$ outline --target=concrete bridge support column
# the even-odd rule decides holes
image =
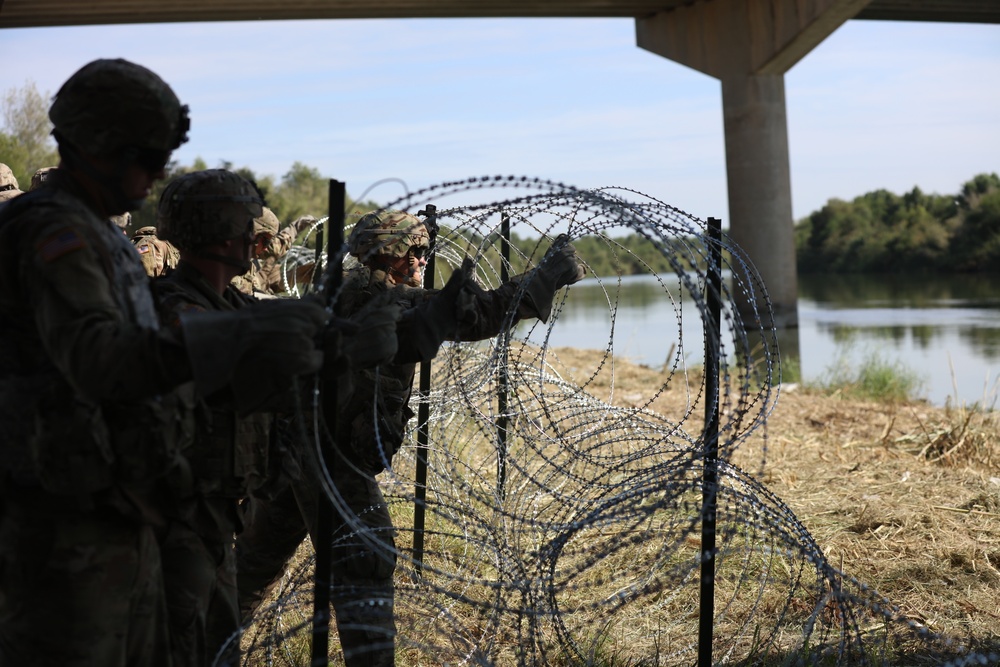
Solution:
[[[641,47],[719,79],[722,83],[729,204],[729,233],[754,263],[768,290],[775,316],[772,324],[780,328],[797,328],[797,273],[795,259],[784,86],[783,74],[826,37],[867,5],[869,0],[700,0],[645,18],[636,19],[637,44]],[[752,302],[753,295],[736,292],[737,303],[743,315],[764,311],[764,304]]]
[[[795,258],[786,113],[783,75],[771,75],[729,76],[722,80],[726,159],[731,238],[750,256],[762,277],[772,304],[775,327],[797,327],[797,274]],[[751,296],[736,294],[737,303],[745,318],[752,317]],[[767,311],[758,305],[758,314]]]

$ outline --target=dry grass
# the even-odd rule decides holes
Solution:
[[[782,392],[768,422],[768,438],[754,437],[736,452],[734,463],[756,471],[766,461],[759,478],[791,507],[820,544],[831,563],[885,594],[905,613],[934,631],[996,643],[1000,636],[1000,475],[995,466],[1000,450],[1000,413],[967,406],[939,408],[920,402],[880,404],[795,388]],[[619,363],[617,404],[642,405],[647,397],[644,387],[656,385],[657,370]],[[654,400],[651,409],[668,414],[678,408],[672,391]]]
[[[926,629],[958,638],[970,646],[1000,646],[1000,474],[994,469],[1000,447],[1000,414],[971,407],[939,408],[916,402],[878,403],[825,394],[815,389],[784,388],[768,422],[767,435],[754,435],[735,452],[733,463],[750,471],[789,506],[821,546],[830,564],[882,593],[907,616]],[[683,414],[702,380],[695,372],[684,387],[676,382],[662,390],[662,371],[618,360],[595,375],[599,352],[555,349],[562,367],[578,381],[587,381],[589,393],[620,406],[645,407],[664,415]],[[604,664],[629,665],[628,647],[641,640],[642,624],[638,618],[634,630],[617,628],[615,636],[601,636],[595,621],[595,646],[603,644]],[[426,619],[400,618],[400,626],[419,627]],[[641,559],[640,547],[634,552],[619,552],[616,558]],[[402,651],[399,664],[425,664],[426,656],[410,661]],[[679,610],[690,609],[691,599],[671,601]],[[668,651],[670,637],[657,637]],[[919,664],[902,660],[891,664]]]

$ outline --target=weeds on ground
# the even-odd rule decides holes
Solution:
[[[853,365],[847,359],[846,354],[842,353],[826,370],[823,376],[812,385],[826,394],[842,396],[848,398],[890,403],[898,403],[914,400],[924,384],[923,378],[917,373],[900,362],[886,359],[877,350],[866,354],[859,364]]]

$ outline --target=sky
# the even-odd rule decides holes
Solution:
[[[637,190],[698,217],[728,217],[720,82],[637,47],[632,19],[388,19],[91,26],[0,30],[0,92],[33,82],[41,92],[53,94],[72,73],[94,58],[124,57],[161,74],[192,112],[190,140],[173,155],[183,165],[202,157],[211,168],[227,161],[279,179],[297,160],[347,184],[348,194],[386,203],[414,189],[471,176],[505,174],[536,176],[584,188],[616,186]],[[900,194],[918,186],[927,193],[952,194],[979,172],[1000,172],[1000,25],[848,21],[785,74],[794,219],[802,219],[833,198],[849,199],[881,187]]]

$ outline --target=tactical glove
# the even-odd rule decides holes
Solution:
[[[330,324],[324,337],[324,376],[331,377],[344,373],[350,368],[369,368],[392,360],[398,351],[397,322],[400,317],[400,306],[389,299],[375,299],[349,319],[335,318]]]
[[[293,228],[299,233],[306,229],[311,227],[317,220],[314,216],[307,215],[299,218],[292,223]]]
[[[547,322],[551,311],[554,295],[558,289],[577,282],[586,276],[586,267],[566,234],[561,234],[554,241],[550,248],[536,268],[512,278],[510,282],[524,288],[524,296],[519,308],[519,316],[524,317],[535,317],[543,322]]]
[[[258,394],[267,395],[291,386],[294,377],[318,371],[324,357],[313,342],[330,316],[317,299],[271,299],[235,311],[225,312],[216,311],[183,313],[180,318],[185,344],[199,397],[204,397],[232,384],[234,390],[247,389],[235,386],[234,380],[240,370],[240,377],[252,377]]]
[[[399,342],[399,350],[395,359],[396,363],[412,363],[433,359],[443,341],[456,339],[459,324],[466,315],[462,306],[468,301],[461,297],[471,280],[473,266],[472,259],[466,258],[461,266],[455,270],[445,286],[422,304],[403,312],[397,331]]]

